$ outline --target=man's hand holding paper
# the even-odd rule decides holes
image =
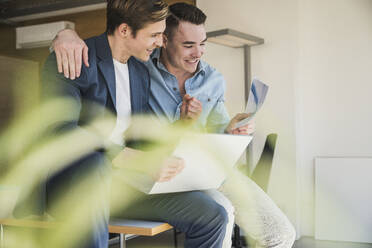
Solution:
[[[135,160],[141,157],[146,156],[146,152],[130,148],[126,148],[121,152],[120,152],[116,158],[112,161],[114,166],[114,167],[123,169],[128,170],[136,171],[139,173],[143,173],[151,178],[156,182],[164,182],[169,181],[177,175],[182,172],[185,166],[185,161],[181,158],[173,156],[170,156],[164,159],[162,163],[158,166],[154,166],[151,162],[150,166],[142,165],[144,166],[138,166]]]
[[[239,113],[233,118],[231,120],[227,128],[226,129],[226,133],[240,135],[251,135],[255,130],[255,125],[254,121],[250,119],[250,118],[250,114],[246,113]],[[245,124],[238,127],[236,127],[236,124],[239,122],[249,118],[250,120]]]
[[[185,164],[184,159],[172,156],[165,159],[160,169],[154,176],[155,181],[158,182],[165,182],[169,181],[174,178],[174,177],[180,173],[181,173],[185,166]]]
[[[251,121],[254,116],[262,106],[268,91],[268,86],[259,80],[255,78],[252,82],[246,107],[245,112],[247,114],[246,118],[243,118],[236,122],[234,128],[237,129],[247,126]]]

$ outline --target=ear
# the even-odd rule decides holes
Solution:
[[[164,34],[163,35],[163,45],[161,45],[165,48],[166,48],[168,40],[167,36]]]
[[[126,38],[130,36],[131,34],[131,28],[125,23],[121,23],[123,24],[120,24],[118,28],[118,32],[121,37]]]

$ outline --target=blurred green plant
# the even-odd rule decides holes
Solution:
[[[13,119],[9,127],[1,132],[0,139],[0,180],[1,190],[6,191],[11,194],[0,194],[2,206],[1,211],[5,214],[0,218],[11,218],[15,200],[22,204],[29,204],[25,200],[39,184],[44,182],[47,176],[53,175],[81,157],[105,146],[106,137],[116,120],[113,116],[107,116],[103,119],[97,119],[82,128],[73,129],[60,135],[51,132],[50,128],[61,122],[73,121],[73,114],[65,116],[58,113],[72,113],[76,107],[74,102],[67,99],[56,99],[44,103],[26,114]],[[97,183],[96,178],[87,174],[81,182],[74,188],[74,192],[58,195],[58,201],[53,206],[52,212],[64,217],[62,221],[56,220],[51,216],[39,216],[39,219],[57,222],[52,231],[41,229],[24,229],[14,228],[7,230],[5,247],[76,247],[91,232],[89,222],[93,213],[102,211],[103,203],[109,201],[109,192],[105,184]],[[126,183],[131,175],[130,171],[147,172],[150,176],[159,168],[163,160],[171,154],[175,146],[188,129],[187,125],[170,125],[148,116],[139,116],[132,118],[132,126],[125,134],[127,139],[147,140],[145,156],[135,156],[122,161],[114,170],[115,176],[120,178],[113,188],[117,189],[116,194],[122,195],[111,202],[111,208],[113,212],[125,209],[131,202],[129,195],[126,191]],[[106,180],[110,181],[112,174],[108,174]],[[87,130],[96,130],[93,133]],[[25,205],[24,208],[33,207]]]
[[[190,134],[190,123],[179,123],[171,125],[152,116],[134,116],[131,121],[131,126],[124,135],[126,140],[138,140],[147,141],[142,146],[145,150],[142,154],[125,158],[115,165],[99,183],[96,177],[87,173],[71,192],[63,192],[57,196],[57,201],[49,211],[63,217],[63,221],[47,214],[40,218],[57,224],[51,229],[26,229],[14,228],[7,230],[5,247],[28,247],[32,248],[49,247],[79,247],[79,243],[83,241],[91,231],[90,219],[96,214],[103,211],[106,203],[110,202],[111,213],[121,212],[137,197],[132,195],[134,191],[128,190],[127,183],[132,180],[137,180],[136,175],[140,173],[147,175],[149,180],[155,180],[150,176],[155,174],[165,159],[170,156],[181,138],[187,137],[201,146],[220,161],[220,168],[230,177],[225,186],[231,194],[231,200],[249,209],[256,209],[254,196],[249,187],[242,187],[247,179],[237,171],[232,169],[232,165],[224,164],[224,150],[196,139],[194,134]],[[76,103],[67,99],[53,99],[37,107],[31,111],[14,119],[7,129],[2,131],[0,137],[0,186],[19,189],[19,194],[9,194],[1,200],[3,212],[11,213],[14,203],[10,198],[17,197],[19,203],[26,204],[25,208],[33,208],[25,200],[39,184],[44,182],[47,177],[60,171],[73,162],[86,155],[99,149],[105,148],[109,154],[111,149],[107,145],[107,137],[116,121],[116,117],[108,115],[103,119],[96,119],[81,128],[76,128],[58,135],[51,131],[51,127],[55,127],[57,123],[73,121],[76,108]],[[259,215],[251,215],[253,223],[260,223]],[[108,184],[111,180],[115,183],[108,190]]]

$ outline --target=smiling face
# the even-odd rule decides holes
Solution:
[[[189,22],[181,21],[178,26],[176,30],[174,30],[173,35],[169,39],[165,38],[164,43],[164,47],[163,52],[166,52],[167,66],[169,71],[174,70],[192,74],[196,72],[199,62],[205,50],[206,34],[205,28],[203,24],[199,25],[193,24]]]
[[[162,46],[163,36],[162,36],[165,29],[165,20],[154,23],[147,24],[143,29],[138,30],[135,37],[131,34],[129,38],[126,41],[126,47],[132,56],[133,56],[146,62],[155,48]]]

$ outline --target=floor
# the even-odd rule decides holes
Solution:
[[[165,233],[152,237],[138,237],[127,241],[127,248],[174,248],[173,237],[173,231],[171,230]],[[372,244],[355,243],[341,242],[321,241],[315,240],[309,237],[304,237],[299,240],[295,242],[294,248],[372,248]],[[183,238],[181,234],[178,240],[178,248],[183,248]],[[113,245],[109,248],[119,248],[119,245]]]
[[[305,237],[304,237],[295,242],[294,248],[372,248],[372,244],[360,243],[341,242],[323,241],[314,240],[313,238]]]

